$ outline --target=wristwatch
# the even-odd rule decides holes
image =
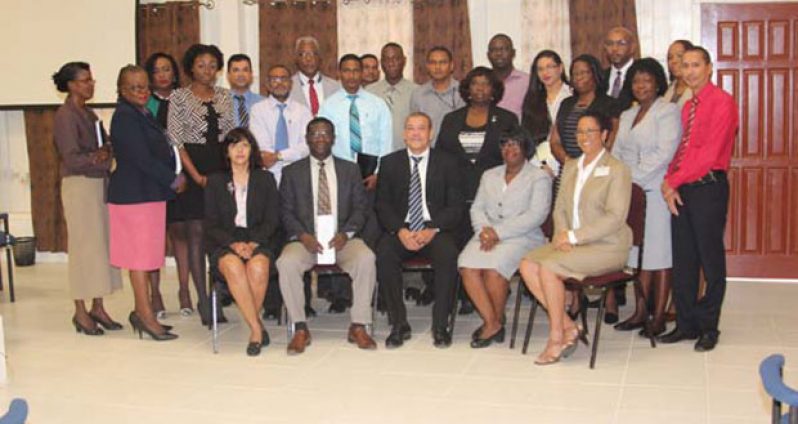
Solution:
[[[277,161],[283,161],[283,158],[281,152],[277,152],[276,158],[277,156]]]

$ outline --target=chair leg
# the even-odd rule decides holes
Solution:
[[[528,321],[525,333],[524,341],[522,350],[522,354],[526,355],[530,340],[537,308],[538,304],[538,300],[533,297],[530,309]]]
[[[10,296],[10,300],[13,304],[15,301],[15,296],[13,275],[13,271],[14,263],[12,259],[12,252],[10,249],[6,249],[6,255],[8,271],[8,285]]]
[[[518,277],[518,287],[516,291],[516,298],[513,317],[511,327],[511,335],[509,347],[510,349],[514,348],[516,337],[518,325],[518,321],[519,317],[522,297],[523,283],[521,277]]]
[[[458,295],[461,283],[459,275],[455,279],[454,289],[450,319],[448,331],[450,335],[453,334],[457,313],[458,299]]]
[[[215,354],[219,352],[218,345],[218,329],[217,316],[218,312],[217,307],[217,292],[216,287],[214,284],[211,290],[211,308],[212,314],[211,318],[212,334],[212,341],[213,351]]]
[[[587,322],[587,312],[588,308],[589,300],[583,290],[579,290],[578,296],[580,303],[580,310],[579,314],[581,315],[582,328],[585,330],[585,334],[589,334],[589,330]]]
[[[590,369],[594,369],[597,354],[601,325],[604,317],[605,307],[605,302],[607,295],[608,291],[606,288],[602,288],[601,297],[596,320],[596,324],[594,333],[594,337],[590,361]]]

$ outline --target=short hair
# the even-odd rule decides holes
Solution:
[[[245,127],[238,127],[229,131],[222,140],[222,155],[229,171],[231,167],[230,159],[228,155],[228,149],[231,145],[236,144],[242,141],[246,141],[250,146],[249,169],[262,168],[260,151],[254,135]]]
[[[532,138],[528,131],[521,127],[515,127],[500,134],[499,144],[501,146],[510,141],[514,141],[518,142],[525,157],[530,158],[534,152]]]
[[[692,47],[685,49],[685,54],[688,52],[699,52],[702,56],[706,64],[712,64],[712,62],[710,54],[706,49],[700,46],[696,45],[692,46]]]
[[[137,65],[129,64],[121,68],[118,74],[116,86],[117,86],[117,94],[121,95],[121,88],[123,81],[127,74],[135,73],[140,72],[147,74],[146,70],[142,67]]]
[[[431,118],[427,113],[419,111],[417,111],[409,114],[405,120],[404,124],[406,125],[410,118],[415,117],[422,117],[426,119],[428,124],[429,129],[432,130],[433,128],[433,123]]]
[[[621,26],[617,26],[612,28],[606,33],[605,37],[611,33],[616,32],[620,32],[622,33],[629,39],[633,42],[637,42],[635,34],[632,31],[625,27]]]
[[[371,53],[367,53],[360,56],[359,59],[362,62],[367,59],[372,59],[378,62],[379,64],[379,60],[376,55],[375,55]]]
[[[399,49],[402,53],[404,56],[404,51],[402,46],[399,44],[395,42],[388,42],[381,48],[381,52],[388,48],[395,48]]]
[[[155,65],[158,59],[162,58],[168,60],[171,64],[173,73],[172,88],[176,89],[180,87],[180,71],[177,62],[173,56],[163,52],[156,52],[149,56],[145,63],[144,67],[152,84],[155,71]]]
[[[495,40],[501,38],[502,38],[508,41],[511,47],[514,48],[514,44],[512,38],[508,35],[504,33],[497,33],[490,38],[489,43],[489,44]]]
[[[357,61],[362,67],[361,59],[357,55],[350,53],[346,54],[344,54],[340,59],[338,65],[339,70],[345,61]]]
[[[267,76],[268,78],[268,74],[272,72],[274,69],[281,68],[285,70],[286,70],[289,75],[291,74],[291,70],[285,65],[281,64],[278,63],[270,66],[267,71]]]
[[[80,61],[73,62],[69,62],[61,66],[58,71],[52,74],[52,79],[55,84],[58,91],[64,93],[68,92],[68,82],[75,80],[79,72],[83,70],[90,71],[90,67],[88,63]]]
[[[302,43],[307,42],[313,44],[317,51],[320,50],[320,46],[319,42],[315,37],[311,36],[307,35],[309,36],[302,36],[296,39],[294,51],[298,51],[299,47]]]
[[[194,44],[188,48],[183,57],[182,62],[184,73],[193,79],[192,67],[197,57],[201,55],[208,54],[215,58],[217,64],[218,70],[222,70],[224,65],[224,58],[220,49],[216,45]]]
[[[470,86],[474,78],[482,76],[487,78],[491,84],[493,99],[491,102],[494,105],[501,101],[504,93],[504,84],[491,69],[483,66],[478,66],[469,71],[459,86],[459,93],[464,102],[470,105]]]
[[[335,126],[332,121],[324,117],[318,116],[310,120],[306,126],[306,134],[310,134],[310,128],[314,125],[321,123],[325,124],[329,126],[331,130],[331,135],[334,136],[335,134]]]
[[[251,69],[252,69],[252,65],[251,58],[247,55],[242,53],[232,55],[229,58],[227,62],[228,71],[232,63],[242,61],[246,61]]]
[[[582,62],[587,64],[590,68],[593,75],[597,93],[603,93],[607,91],[606,81],[604,81],[603,73],[600,61],[595,56],[588,54],[581,54],[571,62],[569,73],[573,82],[574,63],[578,62]]]
[[[429,50],[426,55],[426,60],[429,60],[431,54],[435,52],[442,52],[446,54],[450,62],[454,61],[453,60],[453,55],[450,49],[446,47],[441,45],[436,45],[438,46],[434,46],[430,49]]]
[[[599,125],[601,131],[612,131],[612,121],[610,117],[606,114],[602,112],[593,110],[587,110],[579,119],[579,121],[586,118],[590,118],[595,120]]]
[[[679,44],[686,50],[690,49],[696,46],[690,41],[685,39],[676,39],[678,40],[674,40],[671,44]]]
[[[624,89],[628,88],[631,91],[633,80],[636,74],[643,73],[651,75],[655,80],[657,97],[664,95],[668,88],[668,81],[665,75],[664,69],[658,61],[652,58],[648,57],[641,59],[635,60],[627,72],[627,73],[624,83]]]

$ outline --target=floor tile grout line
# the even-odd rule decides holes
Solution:
[[[625,387],[630,363],[634,345],[634,338],[630,336],[629,341],[629,345],[627,353],[626,363],[624,369],[621,379],[619,391],[613,418],[613,423],[617,423],[620,415],[624,392]]]
[[[712,420],[711,410],[710,391],[710,383],[709,362],[708,353],[704,352],[705,353],[700,353],[704,356],[705,380],[705,399],[706,403],[705,422],[709,423],[711,424]]]

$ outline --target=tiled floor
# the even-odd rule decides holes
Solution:
[[[697,354],[689,343],[652,348],[640,337],[604,328],[596,370],[588,370],[589,350],[582,347],[563,363],[541,368],[532,363],[544,340],[547,325],[540,314],[528,356],[503,344],[480,350],[471,349],[466,341],[479,320],[474,316],[458,317],[454,345],[445,351],[433,348],[429,335],[430,309],[409,307],[414,336],[402,349],[389,351],[382,348],[387,326],[383,316],[378,322],[379,351],[362,352],[345,342],[346,317],[323,314],[310,324],[314,343],[303,356],[286,357],[284,328],[268,323],[273,342],[259,358],[244,356],[247,333],[235,309],[226,309],[231,323],[222,327],[221,353],[212,354],[210,333],[194,317],[182,318],[173,313],[166,319],[180,336],[176,342],[158,343],[133,337],[128,328],[99,338],[76,335],[68,322],[72,312],[64,281],[65,264],[42,264],[17,270],[17,303],[0,302],[5,329],[8,381],[0,390],[0,410],[14,397],[26,397],[31,409],[29,423],[356,423],[522,423],[766,423],[770,402],[759,383],[757,365],[769,353],[782,352],[787,356],[786,381],[798,386],[798,332],[793,325],[798,319],[798,284],[730,283],[723,315],[721,345],[710,354]],[[108,309],[121,322],[132,306],[131,289],[126,285],[124,292],[108,298]],[[176,309],[174,273],[170,270],[164,274],[168,309]]]

